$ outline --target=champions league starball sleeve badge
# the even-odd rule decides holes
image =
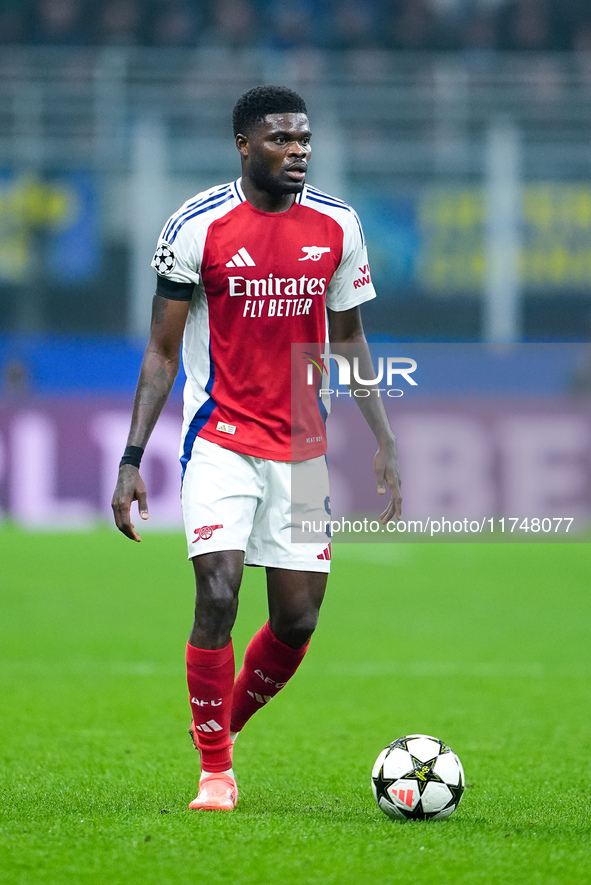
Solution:
[[[159,275],[165,276],[170,273],[171,273],[174,268],[176,261],[175,255],[171,247],[166,243],[161,243],[158,247],[153,257],[152,264]]]

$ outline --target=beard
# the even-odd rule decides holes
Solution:
[[[249,169],[249,176],[254,185],[260,190],[276,196],[299,193],[303,188],[305,179],[300,182],[286,180],[282,180],[272,174],[267,165],[260,157],[256,155],[252,157]]]

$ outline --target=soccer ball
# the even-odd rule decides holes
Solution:
[[[374,796],[380,808],[392,819],[443,819],[449,817],[456,809],[461,799],[465,784],[463,768],[459,759],[452,749],[436,737],[420,734],[414,734],[399,738],[390,744],[379,754],[372,771],[372,787]]]

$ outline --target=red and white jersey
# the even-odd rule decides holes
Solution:
[[[190,459],[193,442],[199,436],[240,453],[272,460],[297,461],[315,457],[326,452],[325,427],[316,385],[303,390],[304,401],[297,404],[297,428],[292,428],[292,344],[316,344],[315,358],[322,352],[327,335],[326,310],[345,311],[375,297],[363,234],[358,217],[349,205],[306,184],[288,212],[268,213],[256,209],[246,200],[239,180],[200,193],[188,201],[165,223],[152,264],[159,276],[157,292],[165,297],[192,300],[183,341],[183,362],[187,378],[184,395],[185,418],[181,461]]]

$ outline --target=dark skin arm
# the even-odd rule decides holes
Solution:
[[[364,417],[375,436],[379,447],[373,461],[378,493],[384,496],[387,486],[391,492],[391,498],[386,508],[379,517],[384,525],[393,518],[400,519],[402,498],[400,490],[401,484],[398,463],[397,442],[389,424],[381,397],[372,391],[371,396],[355,398]],[[341,354],[351,361],[353,357],[357,357],[359,362],[359,377],[372,379],[375,375],[369,348],[364,334],[359,307],[340,312],[328,309],[329,335],[332,351]],[[365,388],[352,379],[351,389]]]
[[[180,365],[180,347],[190,305],[189,301],[175,301],[155,295],[153,301],[150,338],[144,355],[135,396],[130,430],[127,445],[145,447],[170,393]],[[118,478],[112,501],[115,522],[119,530],[129,538],[137,542],[141,540],[132,523],[130,511],[132,502],[137,501],[141,519],[148,520],[147,492],[138,469],[130,464],[119,468]]]

